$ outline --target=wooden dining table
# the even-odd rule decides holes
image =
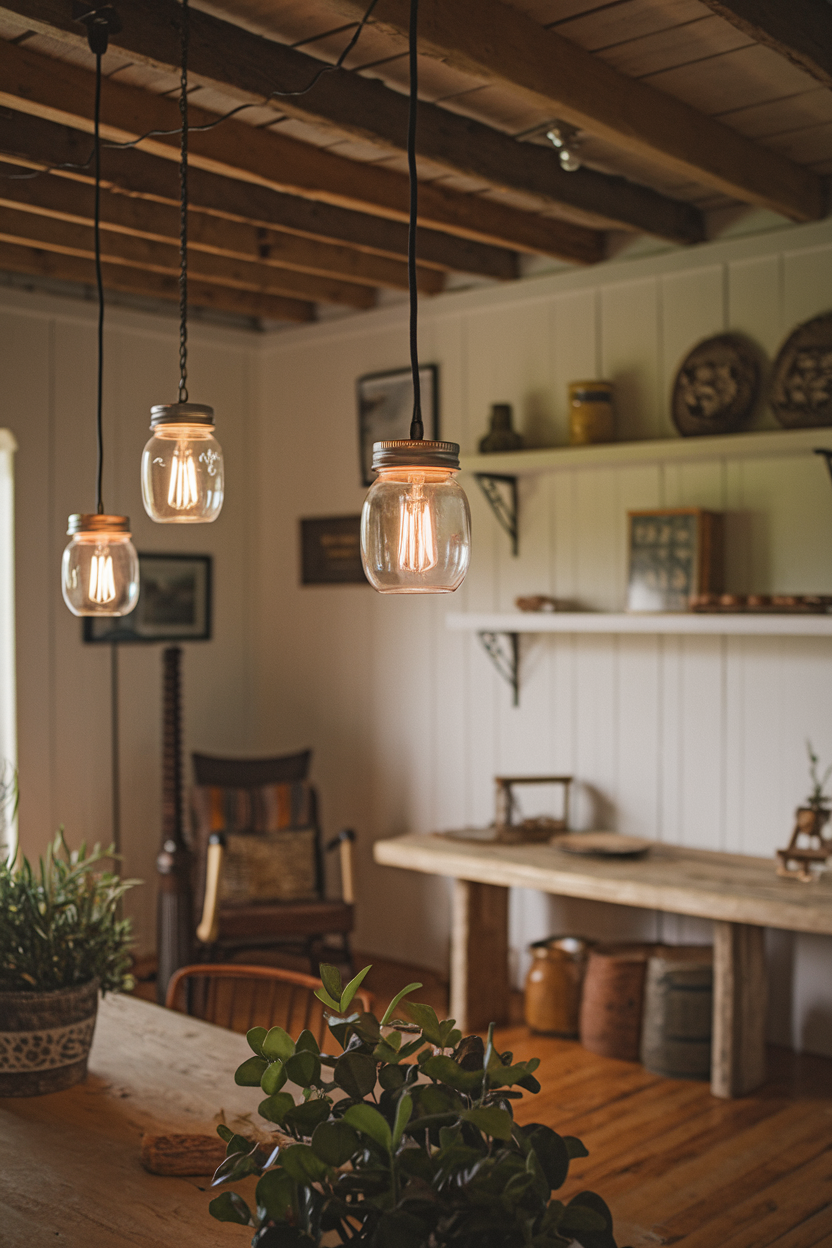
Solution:
[[[110,996],[101,1000],[86,1082],[73,1088],[41,1097],[0,1099],[0,1245],[4,1248],[27,1248],[52,1243],[70,1248],[119,1248],[130,1244],[146,1248],[240,1248],[250,1242],[252,1230],[237,1225],[217,1223],[209,1214],[209,1177],[179,1178],[154,1176],[141,1167],[142,1134],[214,1133],[219,1120],[245,1131],[247,1120],[256,1124],[260,1089],[235,1086],[234,1069],[251,1053],[243,1036],[130,996]]]

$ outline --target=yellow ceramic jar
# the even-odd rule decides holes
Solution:
[[[613,384],[608,381],[576,381],[569,384],[570,426],[570,445],[581,445],[615,441],[615,423],[613,407]]]

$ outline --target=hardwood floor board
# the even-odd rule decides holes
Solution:
[[[718,1220],[719,1231],[715,1231],[714,1219],[694,1232],[678,1239],[687,1248],[712,1248],[716,1241],[723,1248],[768,1248],[784,1234],[793,1230],[805,1215],[805,1211],[822,1212],[832,1203],[832,1151],[828,1150],[800,1168],[797,1173],[792,1172],[748,1199],[737,1202],[720,1213]]]
[[[783,1235],[772,1241],[771,1248],[815,1248],[832,1243],[832,1202],[817,1212],[806,1215],[801,1222]]]
[[[604,1191],[616,1195],[622,1216],[634,1216],[637,1210],[648,1208],[654,1221],[662,1225],[679,1210],[687,1209],[707,1196],[718,1183],[719,1188],[730,1182],[736,1183],[769,1156],[786,1151],[813,1132],[817,1107],[798,1102],[739,1131],[726,1130],[727,1120],[714,1132],[708,1131],[698,1139],[694,1156],[685,1156],[685,1149],[667,1148],[674,1132],[663,1139],[661,1156],[658,1160],[662,1173],[634,1185],[634,1167],[604,1177]],[[734,1102],[739,1106],[753,1107],[753,1102]],[[638,1177],[644,1179],[643,1169],[639,1166]]]
[[[596,1141],[608,1130],[614,1134],[633,1117],[644,1124],[658,1122],[668,1114],[686,1115],[703,1112],[703,1096],[701,1087],[691,1082],[669,1092],[665,1080],[660,1080],[652,1087],[631,1090],[622,1096],[612,1098],[599,1108],[589,1111],[582,1111],[562,1123],[563,1130],[571,1134],[592,1133]]]
[[[591,1141],[594,1155],[602,1152],[606,1158],[616,1158],[618,1145],[631,1133],[635,1137],[649,1140],[650,1147],[654,1150],[658,1139],[671,1131],[696,1121],[711,1110],[701,1097],[675,1095],[660,1084],[657,1098],[645,1102],[645,1093],[639,1092],[628,1098],[632,1105],[624,1109],[620,1100],[603,1110],[609,1113],[608,1121],[600,1126],[593,1125],[592,1120],[596,1115],[582,1115],[562,1122],[562,1133],[574,1134],[585,1141]]]

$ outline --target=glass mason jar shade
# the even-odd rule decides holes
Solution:
[[[207,523],[216,520],[223,503],[224,479],[222,450],[214,437],[213,408],[197,404],[180,403],[153,407],[151,413],[151,437],[143,451],[141,475],[143,502],[149,516],[159,523]]]
[[[71,612],[77,616],[122,616],[131,612],[137,604],[139,593],[139,571],[138,556],[132,543],[128,517],[97,514],[76,514],[69,517],[68,533],[72,539],[62,554],[62,590],[64,601]]]
[[[361,525],[361,550],[363,566],[370,583],[381,593],[431,593],[452,592],[462,583],[468,567],[470,551],[470,516],[467,497],[455,478],[458,470],[458,446],[454,443],[403,441],[375,443],[373,466],[379,473],[365,500]]]

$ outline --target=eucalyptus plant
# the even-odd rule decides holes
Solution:
[[[110,871],[101,871],[101,863],[114,856],[114,846],[104,850],[99,844],[89,851],[85,842],[78,850],[69,851],[61,828],[35,869],[25,857],[16,868],[7,862],[0,864],[0,991],[47,991],[78,986],[98,978],[102,991],[129,991],[135,984],[129,972],[130,921],[119,916],[119,902],[126,891],[139,881],[123,880]]]
[[[811,743],[808,739],[806,743],[809,760],[809,771],[812,784],[812,789],[807,800],[810,807],[817,810],[826,807],[830,800],[829,796],[825,791],[826,784],[832,774],[832,763],[827,767],[822,776],[819,776],[818,771],[820,760]]]
[[[539,1059],[515,1062],[512,1053],[496,1050],[492,1023],[485,1044],[480,1036],[463,1037],[452,1019],[440,1020],[431,1006],[408,1002],[409,1021],[395,1016],[402,999],[423,985],[413,982],[396,995],[380,1019],[372,1013],[348,1012],[368,966],[344,988],[338,968],[322,964],[320,999],[330,1012],[329,1029],[341,1054],[324,1054],[309,1029],[294,1041],[284,1029],[255,1027],[246,1035],[253,1054],[235,1071],[236,1084],[261,1088],[260,1115],[280,1130],[266,1146],[220,1126],[217,1131],[227,1144],[227,1156],[214,1176],[213,1187],[257,1175],[253,1210],[238,1193],[225,1189],[208,1207],[216,1219],[254,1228],[253,1248],[311,1248],[324,1242],[383,1248],[565,1248],[576,1241],[584,1248],[616,1248],[610,1211],[599,1195],[583,1190],[566,1203],[551,1196],[566,1180],[571,1159],[589,1155],[581,1142],[538,1123],[518,1125],[512,1113],[514,1102],[541,1089],[534,1075]],[[298,1098],[285,1089],[289,1082],[301,1091]]]

